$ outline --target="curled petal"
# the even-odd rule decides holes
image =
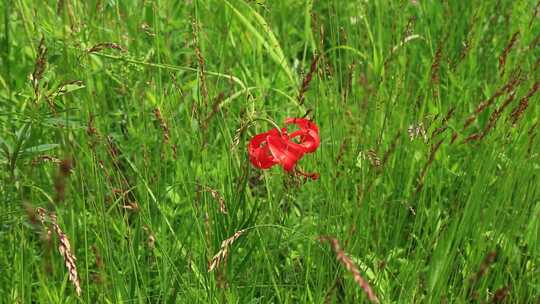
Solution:
[[[315,123],[314,123],[308,119],[302,118],[286,118],[285,121],[286,124],[295,124],[301,129],[306,129],[311,130],[317,133],[318,135],[319,131],[318,128]]]
[[[320,143],[320,140],[318,134],[313,131],[309,130],[299,130],[294,132],[290,135],[290,139],[294,139],[296,137],[300,137],[298,144],[304,148],[305,149],[305,153],[311,153],[315,151],[318,147]]]
[[[270,152],[267,140],[270,132],[266,132],[257,135],[252,138],[248,146],[248,150],[250,162],[256,167],[263,169],[267,169],[271,167],[277,163],[276,159]]]
[[[305,152],[305,148],[299,145],[284,139],[285,136],[268,136],[267,140],[269,149],[271,153],[275,158],[282,166],[286,171],[292,171],[297,161],[300,160]]]
[[[317,149],[320,144],[319,132],[316,124],[307,119],[299,118],[287,118],[285,121],[286,124],[294,124],[298,126],[300,130],[294,132],[289,136],[291,140],[296,137],[300,137],[299,141],[299,145],[304,147],[306,153],[312,153]]]
[[[257,168],[267,169],[276,164],[280,164],[286,171],[290,172],[294,170],[297,162],[302,158],[305,153],[311,153],[315,151],[320,144],[319,131],[316,124],[307,119],[301,118],[286,118],[285,124],[294,124],[300,129],[289,135],[287,128],[282,128],[281,131],[277,129],[273,129],[267,132],[256,135],[251,139],[248,148],[250,162]],[[306,178],[317,179],[319,176],[315,173],[302,173]]]

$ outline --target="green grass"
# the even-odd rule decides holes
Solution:
[[[540,7],[535,1],[385,1],[243,1],[239,0],[147,1],[58,1],[4,0],[0,4],[0,303],[324,303],[368,302],[366,296],[326,243],[318,242],[319,235],[335,236],[383,303],[535,303],[540,301],[540,141],[537,137],[540,111],[540,94],[534,91],[540,76]],[[300,117],[307,113],[320,127],[321,144],[316,153],[305,156],[298,164],[306,171],[320,173],[320,180],[303,183],[276,167],[263,171],[250,166],[246,149],[250,137],[273,127],[262,119],[270,119],[281,125],[285,117]],[[44,227],[32,217],[37,206],[57,213],[58,223],[70,240],[83,291],[78,298],[58,249],[58,237],[46,240]],[[248,229],[230,246],[227,263],[208,273],[208,263],[219,250],[221,242],[242,229]],[[321,56],[302,105],[297,102],[300,88],[314,56]],[[62,178],[58,164],[42,158],[73,159],[71,174]],[[500,90],[500,94],[464,128],[465,123],[479,105]],[[421,124],[427,133],[410,141],[407,130]],[[210,187],[223,196],[228,213],[223,215]],[[154,111],[159,108],[170,139],[164,141],[164,129]],[[512,113],[520,104],[528,106],[514,123]],[[253,124],[242,132],[236,131],[252,120]],[[484,134],[480,139],[466,140],[473,134]],[[518,77],[505,91],[500,89]]]

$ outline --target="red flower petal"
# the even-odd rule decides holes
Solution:
[[[307,119],[299,118],[287,118],[285,121],[286,124],[295,124],[301,129],[294,132],[288,137],[291,139],[300,136],[299,144],[305,148],[305,153],[311,153],[315,151],[318,147],[320,145],[320,141],[318,128],[314,123]]]
[[[289,138],[285,135],[281,136],[268,136],[267,140],[270,151],[272,154],[279,162],[286,171],[291,171],[295,166],[297,161],[302,158],[302,157],[305,152],[305,148],[297,144],[291,142],[285,139]]]
[[[318,134],[319,130],[315,123],[308,119],[302,118],[286,118],[285,121],[286,124],[296,124],[299,128],[304,129],[312,130]]]
[[[256,135],[252,138],[248,146],[249,159],[254,166],[263,169],[268,169],[278,162],[271,154],[268,146],[267,139],[270,133],[271,132],[267,132]]]
[[[305,153],[311,153],[315,151],[320,144],[319,131],[316,124],[307,119],[299,118],[286,118],[285,124],[294,124],[300,128],[289,136],[286,128],[282,128],[281,132],[275,128],[267,132],[255,135],[250,141],[248,148],[250,162],[256,167],[263,169],[267,169],[276,164],[280,164],[285,170],[290,172],[294,169],[297,162],[302,158]],[[303,174],[306,178],[317,179],[319,174]],[[298,143],[292,140],[298,137]]]

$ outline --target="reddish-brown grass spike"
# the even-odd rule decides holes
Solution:
[[[488,252],[481,264],[477,272],[472,276],[471,275],[470,281],[472,285],[476,284],[484,275],[490,266],[496,261],[497,255],[497,251],[492,251]]]
[[[97,246],[95,244],[91,246],[92,253],[93,253],[95,258],[95,262],[96,268],[101,269],[105,268],[104,267],[104,263],[101,255]]]
[[[373,290],[369,284],[362,276],[358,268],[352,260],[349,258],[341,247],[338,240],[332,237],[326,236],[321,236],[317,239],[322,242],[328,242],[330,245],[336,256],[336,259],[352,274],[354,279],[360,287],[366,294],[369,300],[373,303],[381,303]]]
[[[508,295],[510,291],[510,286],[506,286],[497,290],[493,296],[493,297],[490,303],[504,303],[506,298]]]
[[[310,82],[312,81],[313,75],[316,70],[318,61],[320,57],[318,54],[313,57],[310,68],[309,72],[306,75],[302,83],[302,85],[299,91],[298,100],[298,102],[301,106],[304,102],[305,98],[305,93],[309,87]]]
[[[435,155],[438,150],[440,147],[443,141],[444,140],[440,140],[440,141],[433,145],[431,149],[430,155],[427,164],[426,162],[426,166],[430,166],[434,160],[435,159]]]
[[[91,113],[90,113],[87,124],[87,127],[86,132],[89,137],[98,137],[99,135],[99,134],[95,126],[95,118],[93,114]]]
[[[159,124],[161,129],[162,129],[163,135],[163,140],[165,144],[169,143],[170,137],[170,132],[168,126],[163,117],[159,108],[160,107],[156,107],[154,110],[154,115]]]
[[[539,121],[536,121],[531,127],[528,132],[528,143],[527,154],[530,155],[532,151],[534,141],[537,134],[536,129],[537,129],[539,125]]]
[[[126,49],[124,48],[120,45],[115,43],[110,42],[106,42],[104,43],[99,43],[95,45],[87,50],[88,53],[92,53],[99,52],[105,49],[112,49],[117,50],[122,52],[126,52]]]
[[[352,90],[352,83],[356,64],[354,61],[349,65],[348,69],[347,78],[346,82],[345,87],[342,94],[343,101],[346,102],[347,100],[347,98]]]
[[[533,13],[531,17],[531,19],[528,26],[529,26],[529,30],[531,28],[534,21],[537,18],[540,11],[540,0],[539,0],[535,6]]]
[[[435,156],[442,143],[444,139],[440,139],[437,143],[432,145],[431,148],[430,154],[428,160],[425,164],[419,176],[418,181],[417,187],[415,193],[416,194],[418,194],[423,187],[424,183],[424,179],[427,172],[427,171],[433,162],[435,158]]]
[[[443,124],[447,124],[448,122],[453,116],[455,109],[455,107],[451,107],[445,116],[442,121]]]
[[[479,132],[475,133],[474,133],[467,137],[463,142],[464,143],[468,143],[474,141],[476,141],[482,138],[483,133]]]
[[[438,46],[436,50],[433,62],[431,68],[431,79],[434,84],[439,84],[440,80],[439,72],[440,68],[440,64],[442,56],[442,52],[444,45],[444,41],[441,41]]]
[[[463,127],[463,131],[465,131],[479,115],[494,103],[497,98],[503,95],[512,91],[521,84],[523,80],[521,70],[517,70],[503,86],[499,88],[486,100],[480,103],[475,110],[466,120]]]
[[[40,96],[40,82],[46,69],[47,61],[47,47],[45,46],[45,42],[44,37],[42,37],[39,44],[37,49],[37,53],[33,73],[31,74],[31,78],[35,96],[34,95],[34,100],[37,104]]]
[[[56,193],[56,202],[60,203],[64,201],[66,189],[67,179],[70,175],[73,164],[72,159],[65,159],[60,161],[59,166],[59,170],[57,175],[54,181],[54,186]]]
[[[345,154],[349,144],[349,139],[347,138],[345,138],[340,145],[340,147],[337,156],[335,160],[336,165],[339,165],[344,155]]]
[[[451,141],[450,143],[453,144],[457,139],[459,135],[458,134],[455,130],[452,134]]]
[[[499,57],[499,69],[500,75],[501,77],[504,73],[506,61],[508,55],[515,44],[518,38],[520,33],[519,30],[515,32],[514,32],[509,42]]]
[[[454,113],[455,109],[453,106],[447,113],[443,119],[442,120],[441,127],[439,127],[432,132],[431,137],[431,139],[432,141],[435,137],[444,132],[448,129],[448,122],[452,117]]]
[[[479,267],[478,271],[471,275],[469,279],[469,283],[468,292],[471,300],[478,300],[478,295],[477,284],[486,273],[491,265],[496,261],[497,257],[497,251],[491,251],[487,253]]]
[[[510,118],[512,122],[512,124],[516,124],[519,120],[527,108],[528,107],[530,98],[537,93],[537,92],[540,88],[540,77],[533,85],[531,88],[523,98],[521,98],[520,102],[512,111],[510,115]]]
[[[481,136],[481,139],[485,137],[490,130],[495,126],[502,113],[504,110],[515,98],[516,93],[512,92],[499,108],[494,111],[490,117],[490,118]]]
[[[193,19],[192,24],[193,35],[195,43],[195,47],[194,49],[198,64],[199,68],[200,92],[202,96],[203,102],[205,109],[208,107],[208,91],[206,83],[205,61],[200,48],[199,37],[199,25],[195,19]]]
[[[455,70],[460,63],[464,60],[469,53],[473,42],[473,37],[475,36],[475,32],[477,28],[476,24],[479,19],[478,12],[479,11],[476,11],[469,22],[468,23],[468,31],[466,34],[465,39],[462,43],[463,45],[462,47],[458,58],[454,63],[451,70]]]

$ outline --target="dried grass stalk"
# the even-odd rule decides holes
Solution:
[[[71,249],[71,245],[67,236],[60,227],[57,222],[57,218],[55,213],[49,213],[49,217],[54,230],[58,237],[60,243],[58,248],[61,255],[64,259],[65,265],[68,270],[69,274],[69,279],[75,287],[76,292],[78,296],[81,296],[82,291],[80,285],[76,264],[76,258]]]
[[[73,161],[69,158],[60,161],[59,166],[59,170],[57,175],[54,181],[54,185],[56,192],[56,196],[55,201],[59,203],[64,201],[65,197],[67,180],[70,174],[73,167]]]
[[[208,272],[211,272],[222,264],[222,262],[225,263],[228,257],[229,251],[229,247],[241,236],[246,232],[246,229],[243,229],[236,232],[235,233],[235,234],[228,238],[224,240],[221,244],[220,250],[217,252],[208,264]]]
[[[540,1],[538,1],[535,6],[534,10],[528,25],[529,29],[531,28],[534,21],[538,16],[540,11]]]
[[[441,134],[447,130],[448,128],[448,121],[453,117],[455,109],[454,107],[450,108],[450,109],[442,120],[441,126],[437,128],[432,132],[431,136],[431,140],[434,140],[435,137]]]
[[[424,179],[426,175],[427,171],[435,159],[436,154],[442,144],[444,140],[443,138],[436,143],[431,146],[429,157],[427,161],[424,165],[418,179],[418,183],[416,191],[417,194],[423,187],[424,183]]]
[[[362,277],[358,268],[350,258],[346,254],[341,247],[337,239],[327,236],[320,236],[318,241],[324,242],[328,242],[336,255],[336,259],[350,272],[352,273],[354,279],[360,287],[366,294],[369,300],[373,303],[381,303],[373,290],[367,281]]]
[[[464,132],[480,114],[494,103],[497,98],[505,94],[511,93],[513,91],[520,85],[523,80],[521,70],[517,70],[503,86],[496,90],[494,94],[489,98],[479,104],[475,110],[466,120],[463,127]]]
[[[218,202],[219,206],[219,209],[222,214],[227,214],[228,212],[226,206],[224,197],[216,190],[208,186],[204,185],[198,185],[198,192],[203,191],[209,193],[212,197],[214,199]]]
[[[43,226],[44,227],[49,231],[48,227],[46,224],[47,211],[43,208],[40,207],[36,208],[36,213],[38,217],[38,218]]]
[[[200,92],[202,96],[205,109],[208,107],[208,102],[209,98],[208,95],[208,91],[206,83],[205,60],[200,49],[199,38],[199,25],[196,20],[192,20],[192,26],[195,45],[194,51],[197,58],[199,68]]]
[[[170,131],[168,126],[166,122],[161,113],[161,111],[158,106],[153,110],[156,121],[157,120],[163,133],[163,140],[165,143],[169,143],[170,137]]]
[[[469,279],[471,284],[471,285],[475,285],[485,274],[489,268],[496,260],[498,255],[497,251],[489,251],[480,265],[479,270]]]
[[[34,67],[34,70],[31,75],[31,79],[35,97],[35,102],[37,103],[40,97],[40,82],[43,77],[47,64],[47,53],[48,49],[45,45],[44,37],[42,37],[38,46],[37,50],[37,54]]]
[[[376,168],[380,168],[382,164],[381,161],[381,160],[374,149],[370,149],[366,151],[366,153],[367,157],[371,163],[372,166]]]
[[[309,72],[306,75],[299,90],[298,98],[298,102],[301,106],[304,103],[305,99],[305,94],[309,87],[309,85],[317,68],[317,64],[319,60],[320,57],[317,53],[313,58],[311,63]]]
[[[495,126],[500,117],[507,106],[515,99],[516,93],[517,92],[513,91],[502,104],[501,106],[494,111],[491,115],[487,124],[482,132],[474,133],[465,139],[464,143],[472,142],[473,141],[482,140]]]
[[[418,122],[420,123],[414,123],[410,125],[409,126],[407,130],[410,141],[413,141],[418,138],[422,138],[426,143],[427,139],[427,134],[423,122]]]
[[[248,119],[245,119],[240,122],[240,126],[235,130],[231,146],[231,150],[237,148],[243,135],[247,130],[253,123],[253,121]]]
[[[34,166],[44,163],[53,163],[58,164],[62,161],[61,160],[53,156],[49,155],[42,155],[35,158],[31,161],[31,165]]]
[[[440,82],[440,74],[439,76],[440,69],[440,65],[442,57],[442,53],[444,46],[446,38],[445,38],[441,41],[440,41],[436,50],[431,68],[431,80],[433,84],[438,85]]]
[[[510,292],[511,287],[509,286],[504,286],[496,291],[491,300],[490,303],[504,303],[507,297]]]
[[[533,85],[531,88],[524,97],[522,97],[519,104],[512,111],[510,115],[511,117],[512,124],[516,124],[519,120],[529,105],[529,101],[532,96],[535,95],[540,88],[540,77]]]
[[[519,36],[520,32],[519,30],[515,32],[514,32],[509,42],[499,57],[499,70],[500,76],[503,76],[505,69],[506,60],[508,55],[515,44]]]
[[[122,52],[126,52],[127,50],[119,44],[110,42],[106,42],[104,43],[99,43],[88,49],[87,48],[87,53],[94,53],[99,52],[105,49],[112,49],[117,50]]]
[[[156,240],[154,235],[150,228],[146,225],[143,228],[144,231],[148,234],[147,243],[148,247],[152,250],[156,248]]]

